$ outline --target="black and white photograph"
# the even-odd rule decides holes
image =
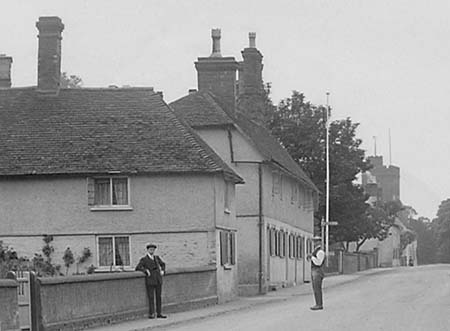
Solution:
[[[17,0],[0,0],[0,331],[274,331],[450,331],[450,92],[450,2],[446,0],[185,0]]]

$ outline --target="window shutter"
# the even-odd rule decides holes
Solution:
[[[278,230],[274,230],[275,234],[275,256],[279,256],[279,232]]]
[[[236,264],[236,238],[235,240],[236,234],[233,232],[230,233],[230,237],[231,251],[230,249],[231,255],[231,264],[234,265]]]
[[[226,254],[227,250],[226,243],[226,233],[222,231],[220,233],[220,249],[221,265],[227,264],[226,263]]]
[[[95,183],[94,178],[90,177],[88,177],[87,180],[87,186],[88,204],[89,206],[93,206],[95,203]]]

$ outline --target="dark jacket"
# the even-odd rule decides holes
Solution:
[[[159,256],[154,255],[154,261],[146,254],[145,256],[141,258],[138,264],[135,269],[137,271],[143,271],[146,275],[146,281],[147,285],[155,286],[162,284],[162,277],[160,272],[161,270],[165,272],[165,264]],[[146,269],[150,272],[150,275],[147,275]]]

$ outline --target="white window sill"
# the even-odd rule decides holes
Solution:
[[[231,214],[231,210],[227,208],[225,208],[224,211],[225,214]]]
[[[223,265],[224,270],[232,270],[232,265],[230,264],[227,264]]]
[[[97,267],[94,272],[95,273],[102,273],[117,272],[128,271],[132,271],[136,270],[132,267],[130,266],[124,266],[123,268],[120,266],[114,266],[111,268],[112,267],[100,266],[102,267]]]
[[[94,206],[89,209],[92,211],[132,211],[134,207],[127,205],[116,206],[112,205],[113,206]]]

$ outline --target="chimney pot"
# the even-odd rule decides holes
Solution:
[[[44,94],[53,95],[57,95],[60,87],[61,67],[61,34],[64,28],[64,25],[59,17],[40,17],[36,25],[36,26],[39,31],[38,68],[38,91]]]
[[[249,47],[252,48],[256,48],[256,33],[254,32],[249,32]]]
[[[221,34],[221,30],[217,28],[211,30],[212,44],[212,52],[211,57],[222,57],[221,52],[220,44]]]
[[[222,57],[220,50],[220,29],[213,29],[211,35],[213,39],[213,53],[208,57],[199,57],[197,62],[195,62],[195,68],[197,69],[198,85],[198,91],[210,91],[220,100],[222,106],[231,112],[235,112],[236,92],[236,72],[238,68],[238,63],[234,57]]]
[[[0,88],[10,88],[11,86],[11,66],[13,61],[12,57],[7,56],[4,54],[0,54]]]

